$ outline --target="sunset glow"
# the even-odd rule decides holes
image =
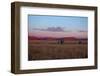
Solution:
[[[28,18],[28,30],[29,36],[42,37],[50,37],[59,38],[68,37],[83,38],[87,38],[88,34],[87,36],[88,28],[88,19],[87,17],[83,17],[67,16],[51,16],[35,15],[29,15]]]

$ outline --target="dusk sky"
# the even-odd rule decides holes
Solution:
[[[88,19],[87,17],[71,16],[53,16],[37,15],[29,15],[28,18],[28,30],[29,36],[44,37],[54,37],[59,38],[66,37],[70,37],[83,38],[87,38],[88,24]]]

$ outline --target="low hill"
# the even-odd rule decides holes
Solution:
[[[61,39],[68,40],[87,40],[87,38],[81,38],[69,37],[58,38],[48,37],[38,37],[32,36],[28,36],[28,39],[31,40],[57,40]]]

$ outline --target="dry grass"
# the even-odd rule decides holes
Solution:
[[[50,59],[48,60],[53,59],[67,59],[82,58],[87,58],[88,56],[87,57],[88,52],[87,47],[87,41],[83,41],[83,43],[82,44],[78,44],[78,41],[65,41],[64,44],[58,44],[57,41],[51,41],[37,40],[29,40],[28,51],[28,59],[31,60],[46,60]]]

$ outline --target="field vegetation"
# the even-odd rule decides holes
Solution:
[[[88,50],[87,46],[88,48],[87,41],[88,40],[81,40],[81,42],[78,40],[66,40],[62,43],[58,43],[60,42],[57,40],[29,40],[28,45],[28,59],[31,60],[43,60],[58,59],[70,59],[83,58],[87,58],[88,56]]]

